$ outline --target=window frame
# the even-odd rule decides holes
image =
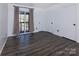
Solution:
[[[19,13],[19,29],[20,33],[26,32],[30,32],[29,31],[29,12],[27,13],[26,11],[26,13],[22,11]],[[25,20],[23,22],[21,22],[21,14],[25,15],[23,17],[23,18],[26,19],[26,14],[27,16],[28,14],[27,18],[28,17],[27,20],[28,18],[28,21],[25,22]],[[24,22],[24,27],[23,25],[24,29],[22,29],[22,25]],[[27,26],[27,24],[28,24],[28,25]],[[28,28],[28,29],[27,30],[27,28]],[[24,17],[25,17],[25,18],[24,18]]]

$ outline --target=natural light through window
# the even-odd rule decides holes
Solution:
[[[29,30],[29,25],[28,27],[29,23],[28,17],[29,13],[25,12],[20,12],[19,15],[19,26],[20,32],[28,32]]]

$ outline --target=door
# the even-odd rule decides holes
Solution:
[[[28,20],[29,13],[21,11],[19,14],[19,29],[20,33],[29,32],[29,18]]]

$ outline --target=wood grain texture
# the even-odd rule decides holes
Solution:
[[[79,44],[74,41],[73,41],[69,39],[65,38],[52,34],[48,32],[41,31],[41,32],[34,33],[21,35],[17,37],[9,37],[1,54],[3,56],[78,56],[79,54]]]

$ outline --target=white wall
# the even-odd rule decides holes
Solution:
[[[47,22],[45,18],[45,11],[44,10],[39,8],[35,8],[34,11],[34,27],[36,32],[39,31],[46,31],[46,22]]]
[[[48,9],[47,9],[46,13],[47,13],[45,16],[45,18],[47,22],[46,21],[47,25],[46,24],[47,28],[46,28],[48,32],[50,32],[57,35],[66,37],[76,41],[79,43],[79,4],[69,4],[71,5],[66,5],[61,7],[57,6],[59,7],[55,6],[57,7],[52,7]],[[74,27],[70,24],[76,24],[76,26]],[[61,32],[57,32],[57,29],[61,30],[59,31]],[[69,33],[70,30],[70,34],[66,34]],[[76,37],[73,39],[71,38]],[[53,22],[53,24],[50,23]],[[66,25],[65,26],[65,24],[66,24]],[[70,25],[70,26],[69,27],[69,25]],[[67,30],[67,28],[68,28],[68,29]],[[73,29],[73,30],[72,31],[72,29]],[[75,34],[72,34],[73,33]]]
[[[42,20],[42,16],[41,18],[39,17],[43,14],[41,14],[41,9],[37,8],[35,8],[34,11],[34,32],[36,32],[40,31],[40,20]]]
[[[43,21],[44,19],[43,19],[45,17],[43,16],[44,15],[44,13],[41,8],[34,8],[34,7],[30,7],[30,8],[34,8],[34,32],[38,32],[38,31],[41,31],[45,29],[44,24],[43,23],[45,22]],[[15,5],[15,4],[8,4],[8,36],[13,36],[13,23],[14,21],[13,20],[14,20],[14,8],[13,5]],[[28,6],[18,5],[19,6],[27,7]],[[17,4],[16,4],[17,5]]]
[[[14,9],[13,5],[9,4],[8,5],[8,36],[12,36],[13,34],[13,25],[14,13]]]
[[[79,41],[79,22],[78,18],[79,20],[78,14],[79,16],[79,4],[60,4],[60,6],[58,5],[57,7],[56,5],[51,7],[47,9],[43,9],[35,7],[33,7],[34,9],[34,29],[35,31],[33,32],[43,31],[47,31],[57,35],[69,38],[76,41]],[[14,13],[14,9],[13,4],[9,4],[8,9],[8,36],[12,36],[13,34],[12,35],[13,31],[13,27]],[[76,27],[73,26],[73,24],[76,24]],[[57,28],[59,31],[60,32],[57,32]],[[52,23],[54,24],[51,24]]]
[[[76,33],[77,41],[79,44],[79,4],[76,5],[77,10],[76,11],[77,14],[76,17],[77,15],[76,20],[77,18],[76,23],[77,28],[76,26],[76,28],[77,32],[76,30],[77,35]]]
[[[69,5],[64,7],[59,7],[59,8],[53,8],[52,7],[48,9],[34,8],[34,30],[35,30],[35,32],[38,32],[38,31],[47,31],[50,32],[60,36],[63,36],[72,39],[73,36],[75,36],[76,38],[72,40],[75,40],[75,41],[79,42],[79,4],[76,5],[71,5],[70,6]],[[6,38],[7,38],[7,21],[8,21],[8,36],[12,36],[13,34],[12,33],[13,33],[14,8],[12,4],[7,5],[7,4],[0,4],[0,54],[6,41]],[[75,35],[72,34],[74,32],[72,32],[75,28],[71,25],[70,24],[76,23],[76,32],[75,32]],[[61,31],[57,32],[57,29],[59,29]],[[67,32],[70,31],[71,32],[69,36],[69,33]],[[70,30],[67,31],[67,28],[69,29],[70,28]],[[73,21],[69,20],[72,19]],[[71,29],[72,26],[73,30]],[[8,20],[7,20],[7,17],[8,17]],[[53,22],[53,24],[50,23]],[[70,30],[72,30],[72,31],[70,31]],[[70,24],[69,23],[70,22]],[[67,24],[65,25],[65,24]],[[64,20],[63,20],[64,19]],[[69,26],[70,25],[70,26]],[[68,33],[68,34],[67,33]],[[76,36],[75,36],[76,35]]]
[[[8,15],[8,4],[0,4],[0,54],[2,50],[7,38],[7,27]]]
[[[66,7],[66,5],[61,7],[53,8],[52,7],[47,10],[47,13],[45,18],[47,19],[47,26],[46,24],[48,32],[50,32],[57,35],[71,39],[76,41],[77,40],[75,35],[76,33],[75,27],[72,25],[76,23],[76,5],[74,4],[70,5],[67,5]],[[59,32],[56,31],[59,30]],[[51,24],[52,23],[54,24]]]

